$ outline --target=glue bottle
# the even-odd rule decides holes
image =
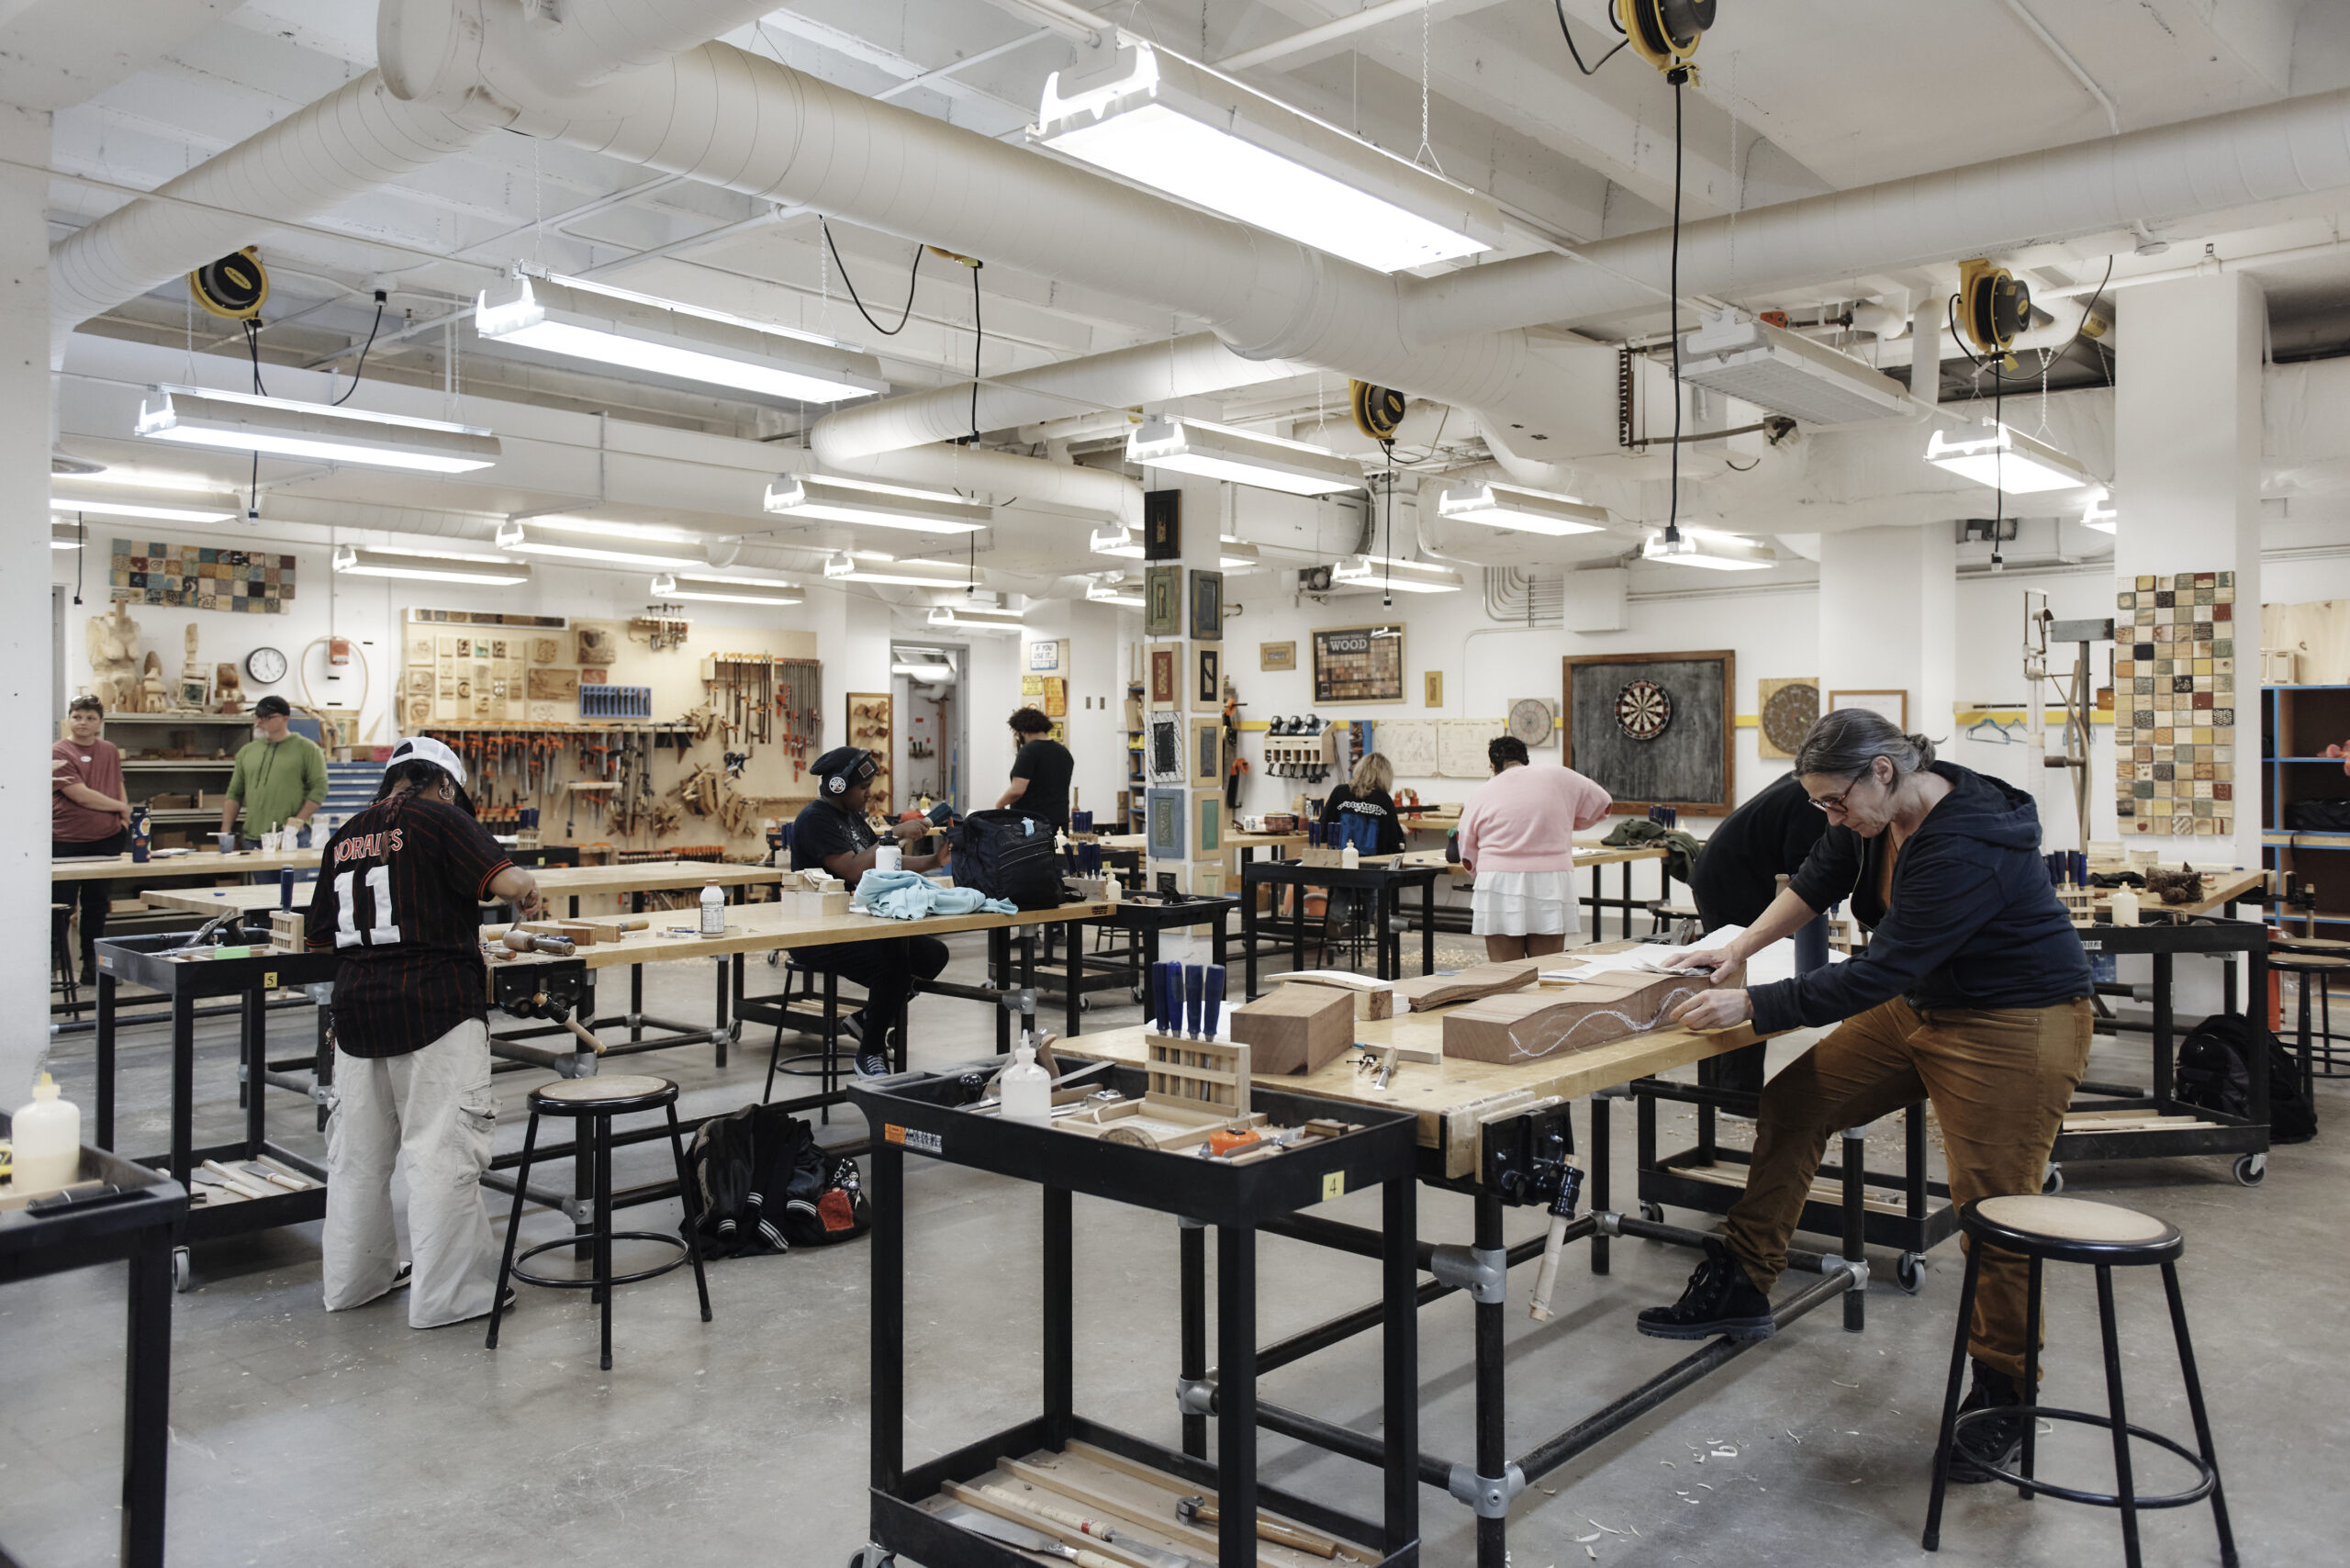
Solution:
[[[1341,868],[1350,869],[1360,868],[1360,855],[1358,844],[1350,837],[1345,844],[1341,853]]]
[[[73,1103],[63,1100],[50,1074],[43,1071],[35,1089],[33,1101],[15,1111],[12,1122],[13,1157],[12,1186],[20,1193],[43,1193],[72,1184],[79,1175],[81,1112]]]
[[[725,933],[725,896],[715,881],[707,883],[699,897],[699,934],[706,936],[722,936]]]
[[[2109,904],[2111,924],[2118,926],[2134,926],[2140,924],[2140,902],[2134,890],[2125,884],[2112,889]]]
[[[1013,1048],[1012,1064],[1002,1072],[1000,1089],[1001,1114],[1004,1119],[1049,1126],[1051,1106],[1051,1075],[1036,1061],[1033,1044],[1024,1036]]]

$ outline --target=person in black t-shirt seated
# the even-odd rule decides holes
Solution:
[[[1393,763],[1380,751],[1367,754],[1355,767],[1348,782],[1335,787],[1326,798],[1320,821],[1326,830],[1361,832],[1355,824],[1370,823],[1373,838],[1359,851],[1367,857],[1399,854],[1404,846],[1404,835],[1391,796],[1393,781]],[[1360,889],[1332,889],[1328,899],[1328,921],[1348,931],[1359,925],[1375,901]],[[1345,838],[1326,831],[1325,841],[1343,844]]]
[[[889,1049],[893,1038],[902,1054],[906,1004],[918,981],[934,980],[948,963],[947,946],[934,936],[909,936],[792,949],[792,960],[805,969],[839,975],[867,990],[867,1004],[841,1019],[841,1028],[856,1044],[856,1072],[862,1077],[880,1077],[890,1070]],[[822,869],[854,887],[875,864],[882,839],[866,819],[870,783],[878,769],[871,753],[845,745],[820,756],[810,770],[818,784],[818,797],[796,817],[791,846],[791,869]],[[948,844],[935,856],[902,856],[902,869],[923,871],[946,866],[952,852]],[[926,835],[933,826],[925,818],[893,824],[890,832],[900,842]]]
[[[1709,834],[1691,868],[1691,890],[1705,932],[1728,924],[1750,925],[1758,921],[1778,895],[1782,879],[1794,876],[1829,826],[1826,814],[1815,808],[1796,775],[1790,771],[1739,807]],[[1760,1042],[1699,1063],[1701,1085],[1754,1092],[1763,1088],[1767,1044]],[[1827,916],[1823,912],[1795,933],[1796,972],[1806,973],[1827,963]]]
[[[322,1240],[323,1303],[330,1312],[363,1305],[398,1286],[409,1271],[397,1261],[390,1185],[396,1157],[405,1155],[414,1263],[408,1320],[424,1329],[483,1316],[490,1311],[499,1257],[479,1188],[490,1160],[494,1119],[485,962],[479,949],[479,903],[504,899],[529,919],[543,910],[536,879],[516,866],[475,819],[464,762],[442,742],[420,736],[398,743],[372,804],[341,825],[328,843],[304,929],[307,947],[341,954],[333,991],[334,1097],[326,1133],[329,1180]]]
[[[1024,706],[1009,716],[1018,752],[1011,770],[1009,785],[995,805],[1000,810],[1009,809],[1058,830],[1066,830],[1069,820],[1073,756],[1066,746],[1049,737],[1052,722],[1041,710]]]

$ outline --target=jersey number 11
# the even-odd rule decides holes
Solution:
[[[397,945],[401,940],[401,931],[394,918],[388,866],[377,864],[364,873],[374,923],[364,934],[357,926],[353,897],[356,870],[342,871],[333,880],[338,913],[337,948],[361,945],[376,946]]]

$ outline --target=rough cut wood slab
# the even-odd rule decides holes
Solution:
[[[1542,990],[1493,997],[1450,1010],[1444,1019],[1445,1055],[1496,1062],[1535,1059],[1577,1051],[1657,1027],[1677,1002],[1709,987],[1707,978],[1651,975],[1619,971],[1580,982],[1562,991]]]
[[[1450,974],[1429,975],[1401,980],[1393,986],[1399,1011],[1423,1012],[1522,989],[1533,984],[1542,968],[1556,961],[1554,956],[1482,964]]]
[[[1355,1016],[1363,1019],[1384,1019],[1393,1016],[1395,999],[1395,982],[1345,970],[1293,970],[1279,977],[1285,983],[1298,983],[1339,989],[1351,992],[1355,999]]]
[[[1267,996],[1231,1010],[1231,1038],[1251,1047],[1251,1071],[1262,1075],[1284,1075],[1315,1071],[1348,1050],[1354,1039],[1355,1008],[1352,997],[1344,990],[1315,985],[1283,984]]]

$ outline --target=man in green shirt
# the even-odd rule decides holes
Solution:
[[[274,694],[262,697],[254,707],[254,726],[258,738],[240,749],[229,786],[220,825],[223,834],[235,830],[241,805],[246,808],[247,841],[275,828],[305,825],[328,795],[329,780],[323,752],[318,745],[289,729],[290,706],[284,698]]]

